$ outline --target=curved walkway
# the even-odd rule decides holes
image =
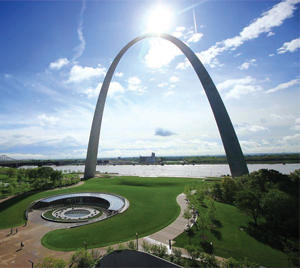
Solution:
[[[50,250],[41,245],[41,238],[47,233],[53,230],[53,228],[28,221],[27,226],[18,227],[18,233],[15,235],[15,227],[14,230],[13,235],[10,235],[10,229],[6,229],[0,230],[0,267],[32,267],[28,260],[32,261],[36,264],[38,260],[46,255],[52,254],[58,257],[63,258],[68,261],[73,252],[62,252]],[[187,205],[184,194],[180,194],[177,198],[177,201],[181,208],[181,213],[174,222],[165,228],[151,235],[139,239],[139,249],[141,249],[142,242],[145,241],[152,244],[164,244],[168,247],[169,239],[173,239],[184,231],[186,224],[186,220],[181,217]],[[95,249],[103,255],[106,253],[105,247]],[[20,251],[20,243],[23,242],[25,247]]]

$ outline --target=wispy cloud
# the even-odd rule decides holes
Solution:
[[[171,43],[165,40],[154,39],[149,41],[150,44],[150,48],[147,55],[145,57],[145,61],[148,67],[153,69],[157,68],[161,68],[168,65],[171,61],[175,59],[176,56],[181,55],[182,55],[182,52],[175,46]]]
[[[84,11],[86,8],[86,4],[85,0],[82,0],[82,6],[80,12],[78,24],[77,31],[78,36],[80,43],[74,50],[75,50],[75,54],[72,61],[75,63],[77,59],[81,56],[85,49],[85,44],[86,46],[85,40],[83,36],[83,19]]]
[[[256,19],[248,26],[243,29],[237,36],[218,42],[207,50],[196,54],[199,57],[203,64],[206,64],[213,68],[214,67],[219,67],[223,66],[219,62],[216,57],[229,49],[234,50],[245,42],[259,37],[263,33],[270,33],[273,28],[282,25],[285,20],[293,16],[293,12],[297,9],[297,5],[300,1],[300,0],[286,0],[288,1],[283,1],[273,6],[269,11],[262,13],[261,17]],[[184,65],[177,65],[178,69],[183,69],[183,67],[188,68],[187,60]]]
[[[162,83],[157,86],[158,87],[164,87],[168,85],[168,83]]]
[[[297,51],[300,47],[300,38],[296,38],[298,39],[295,39],[290,42],[288,42],[284,43],[282,47],[277,50],[277,53],[280,54],[286,53],[287,51],[292,52],[293,52]]]
[[[69,83],[72,82],[80,83],[81,82],[84,80],[91,79],[89,78],[105,75],[106,71],[105,67],[101,68],[83,67],[78,65],[74,65],[71,70],[70,72],[70,76],[67,82]]]
[[[240,70],[244,70],[249,69],[250,66],[257,66],[256,61],[256,59],[253,59],[244,63],[240,66],[238,67]]]
[[[247,76],[247,77],[239,79],[229,79],[221,83],[217,84],[217,88],[219,91],[222,90],[226,89],[230,89],[236,85],[239,85],[254,84],[256,81],[257,80],[250,76]]]
[[[171,83],[177,83],[179,80],[179,78],[175,76],[171,76],[173,77],[169,77],[171,78],[169,79]]]
[[[142,81],[137,77],[130,77],[127,81],[128,84],[127,89],[127,90],[131,91],[136,92],[140,95],[143,95],[141,94],[145,93],[146,87],[143,87],[142,85]]]
[[[69,63],[70,62],[66,59],[68,58],[60,58],[62,59],[58,59],[57,61],[50,63],[49,68],[52,69],[57,70],[61,69],[61,68]]]
[[[272,93],[276,92],[280,90],[286,89],[295,85],[299,84],[299,79],[297,78],[298,79],[294,79],[286,83],[283,83],[279,85],[274,88],[267,90],[266,93]]]
[[[59,120],[59,118],[51,116],[48,116],[44,114],[37,116],[37,118],[38,120],[40,125],[43,126],[55,125]]]
[[[121,72],[116,72],[115,75],[117,77],[123,77],[124,74]]]

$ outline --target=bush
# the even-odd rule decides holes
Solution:
[[[81,249],[77,251],[71,256],[70,263],[73,266],[71,267],[86,268],[92,266],[94,263],[94,261],[91,253],[83,249]]]
[[[39,260],[35,267],[40,268],[63,268],[65,267],[67,263],[64,259],[58,258],[56,258],[52,255],[47,255],[43,258],[39,259]]]
[[[113,252],[114,250],[113,246],[109,245],[106,249],[106,253],[109,254]]]
[[[150,250],[152,254],[161,258],[164,258],[165,254],[166,256],[167,251],[167,247],[161,244],[158,245],[154,244],[152,246],[151,244]]]
[[[136,243],[132,240],[127,243],[127,248],[131,250],[136,250],[137,248],[137,247]]]

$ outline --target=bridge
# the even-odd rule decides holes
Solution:
[[[5,167],[17,168],[23,166],[36,166],[40,167],[45,166],[51,166],[76,165],[84,165],[85,163],[85,159],[69,159],[53,160],[47,159],[49,160],[17,160],[9,157],[5,155],[1,155],[0,158],[0,166]],[[102,165],[109,164],[109,160],[97,160],[97,165]]]

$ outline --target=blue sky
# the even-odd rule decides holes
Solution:
[[[300,152],[299,66],[299,0],[277,1],[179,1],[0,1],[0,153],[15,158],[85,158],[94,109],[104,76],[117,53],[132,39],[149,31],[149,20],[158,8],[170,16],[170,23],[165,32],[173,35],[188,44],[204,64],[216,85],[228,111],[245,154]],[[140,42],[131,47],[121,60],[111,83],[104,112],[98,157],[119,157],[149,155],[153,152],[160,156],[175,155],[202,155],[225,154],[212,112],[199,80],[181,52],[169,42],[158,38],[152,38]],[[163,28],[164,20],[159,24]]]

